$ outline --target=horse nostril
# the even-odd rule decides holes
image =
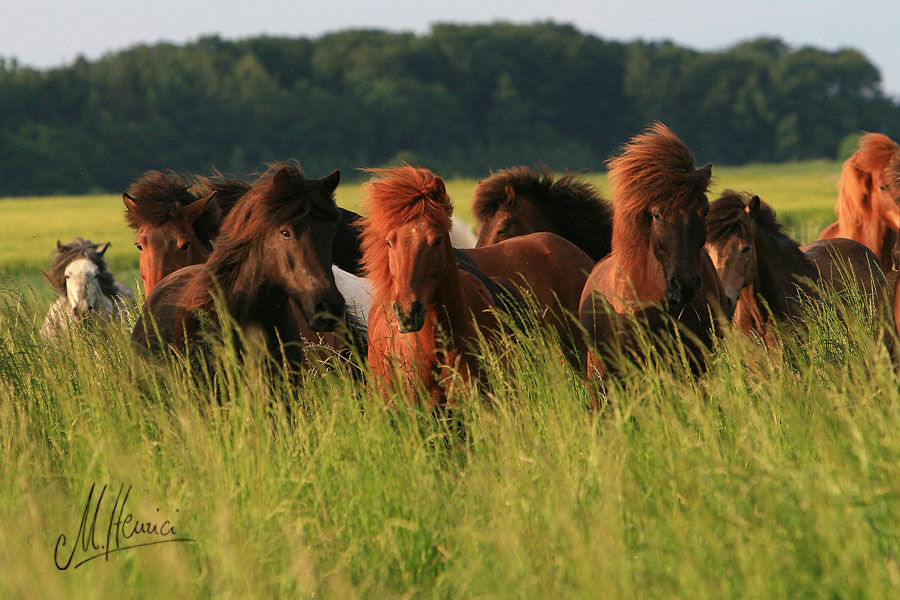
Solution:
[[[417,315],[421,313],[422,311],[422,306],[421,302],[417,300],[418,301],[414,301],[409,312],[413,315]]]

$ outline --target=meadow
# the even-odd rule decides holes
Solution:
[[[49,345],[36,334],[51,296],[39,279],[56,241],[78,235],[111,242],[110,263],[134,282],[137,260],[117,196],[0,200],[0,377],[0,598],[565,598],[896,597],[900,588],[900,391],[891,361],[860,302],[844,312],[828,302],[811,305],[813,326],[800,338],[784,337],[778,350],[766,350],[729,331],[714,352],[709,373],[696,381],[681,363],[655,355],[642,364],[627,364],[605,391],[606,410],[588,411],[589,389],[559,357],[553,336],[536,323],[482,348],[488,385],[465,388],[452,413],[433,414],[370,394],[351,367],[332,360],[306,373],[298,386],[276,366],[258,359],[241,361],[227,344],[215,348],[215,375],[172,357],[147,363],[129,345],[130,322],[84,329]],[[834,161],[718,169],[711,197],[727,187],[753,191],[772,204],[799,239],[808,240],[831,219],[839,167]],[[109,553],[80,546],[76,531],[104,485],[108,485],[96,524],[96,546],[106,546],[119,486],[131,487],[127,511],[140,521],[171,522],[185,541]],[[465,219],[473,181],[454,181],[447,188]],[[359,186],[340,186],[338,202],[351,209],[359,203]],[[77,562],[100,552],[100,557],[73,568]]]

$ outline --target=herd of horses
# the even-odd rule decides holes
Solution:
[[[311,180],[293,163],[275,163],[252,184],[218,174],[186,181],[173,173],[147,172],[123,196],[126,220],[135,231],[145,297],[131,339],[150,352],[177,351],[228,323],[240,329],[244,345],[253,342],[281,363],[302,366],[317,343],[339,350],[355,347],[367,358],[371,386],[415,400],[422,389],[435,407],[453,401],[455,386],[482,373],[479,341],[491,339],[528,308],[559,335],[561,355],[586,378],[613,377],[620,357],[637,358],[662,331],[678,337],[694,372],[703,372],[714,338],[721,337],[730,324],[765,344],[776,344],[775,326],[803,322],[804,296],[814,297],[821,286],[841,291],[851,285],[872,301],[885,327],[895,331],[900,321],[900,294],[890,287],[900,260],[900,147],[885,135],[867,132],[841,171],[836,221],[815,242],[801,247],[785,233],[771,208],[757,196],[727,190],[711,204],[707,197],[713,166],[697,166],[687,145],[658,122],[630,140],[608,166],[614,192],[610,203],[584,180],[519,167],[497,172],[478,184],[472,201],[478,236],[475,248],[457,248],[451,241],[453,206],[442,179],[431,171],[411,166],[371,170],[364,188],[364,217],[335,205],[339,171]],[[106,246],[79,239],[59,247],[49,277],[61,295],[44,324],[45,336],[67,316],[118,310],[133,297],[111,278],[102,257]],[[101,299],[69,290],[98,280]]]

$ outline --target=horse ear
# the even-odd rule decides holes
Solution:
[[[274,173],[273,180],[277,183],[279,183],[286,180],[290,178],[290,176],[286,168],[282,168]]]
[[[696,170],[697,175],[701,182],[704,187],[708,186],[711,176],[712,171],[712,167],[711,163],[707,163],[706,165]]]
[[[759,213],[761,201],[758,196],[754,195],[750,200],[745,208],[745,210],[751,220],[755,220]]]
[[[339,184],[341,175],[339,170],[335,169],[334,171],[325,177],[319,180],[321,184],[329,194],[333,193]]]
[[[510,207],[514,207],[516,203],[517,196],[515,191],[511,185],[508,184],[503,188],[507,198],[505,203]]]
[[[187,205],[183,209],[183,213],[188,222],[193,223],[206,209],[210,202],[214,203],[218,191],[214,191],[206,197],[196,200]]]
[[[57,240],[56,245],[57,251],[62,251],[64,246],[63,245],[61,242],[62,241]]]
[[[129,212],[134,212],[137,208],[137,203],[127,192],[123,192],[123,201],[126,207]]]
[[[105,242],[96,246],[96,252],[100,255],[102,256],[106,251],[110,245],[109,241]]]

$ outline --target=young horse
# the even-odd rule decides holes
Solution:
[[[638,352],[635,326],[638,322],[650,332],[676,328],[691,334],[683,338],[694,372],[705,366],[701,355],[709,346],[715,333],[721,335],[721,308],[724,299],[721,284],[704,248],[707,206],[706,192],[711,174],[711,164],[697,169],[689,149],[663,124],[657,123],[625,145],[623,154],[607,162],[614,189],[614,218],[611,254],[593,268],[581,298],[580,319],[597,349],[588,356],[588,376],[602,375],[609,367],[618,347],[630,354]]]
[[[109,246],[109,242],[98,245],[79,237],[64,245],[57,240],[57,252],[52,262],[50,271],[44,275],[60,295],[51,307],[42,325],[41,334],[45,339],[92,314],[107,318],[116,318],[125,306],[134,303],[134,295],[128,287],[114,280],[113,274],[108,271],[103,255]]]
[[[594,263],[609,254],[612,231],[612,209],[592,185],[571,175],[555,180],[546,168],[540,177],[527,167],[515,167],[497,172],[478,184],[474,191],[472,208],[476,218],[479,235],[476,247],[481,248],[513,237],[546,230],[568,239],[589,255]]]
[[[846,274],[852,275],[860,292],[874,298],[879,305],[887,284],[880,262],[868,248],[853,240],[842,238],[821,240],[801,247],[785,233],[776,219],[775,212],[758,198],[727,190],[711,206],[707,221],[707,248],[723,284],[729,314],[734,314],[734,322],[745,333],[754,333],[771,345],[775,342],[769,333],[769,325],[774,321],[782,321],[802,316],[801,295],[816,297],[814,283],[824,284],[839,292],[844,291]]]
[[[215,200],[215,191],[202,198],[194,196],[182,178],[173,172],[167,174],[157,171],[147,171],[123,193],[126,221],[137,233],[135,245],[140,252],[140,270],[146,296],[149,297],[155,285],[168,274],[183,267],[204,262],[211,251],[221,223],[221,216]]]
[[[895,256],[900,218],[897,200],[900,194],[900,146],[885,135],[876,133],[866,133],[861,137],[857,151],[844,163],[839,181],[839,195],[836,206],[837,220],[820,233],[819,239],[838,238],[847,238],[855,240],[863,244],[879,257],[886,272],[897,268],[900,256]]]
[[[302,361],[301,335],[301,326],[292,307],[296,303],[313,331],[327,331],[334,327],[334,318],[343,315],[344,300],[336,287],[332,270],[331,243],[338,216],[333,194],[340,178],[339,170],[319,180],[308,179],[291,163],[279,163],[272,166],[235,205],[223,222],[216,245],[207,262],[181,269],[164,278],[147,299],[132,336],[133,341],[156,349],[166,346],[182,347],[187,338],[200,337],[203,314],[215,316],[215,297],[220,289],[227,311],[239,327],[260,332],[270,355],[281,359],[280,342],[284,343],[286,358],[294,364]]]
[[[476,335],[476,325],[489,331],[497,326],[495,316],[488,310],[494,306],[488,291],[478,278],[459,268],[450,240],[452,206],[442,180],[426,169],[405,166],[391,169],[370,169],[380,177],[365,184],[366,201],[370,215],[363,223],[362,244],[365,265],[376,292],[370,315],[368,360],[374,376],[382,389],[390,390],[397,370],[406,380],[405,391],[409,400],[416,399],[416,386],[424,384],[435,407],[454,399],[453,388],[442,385],[456,369],[466,380],[478,369],[477,360],[470,347]]]

